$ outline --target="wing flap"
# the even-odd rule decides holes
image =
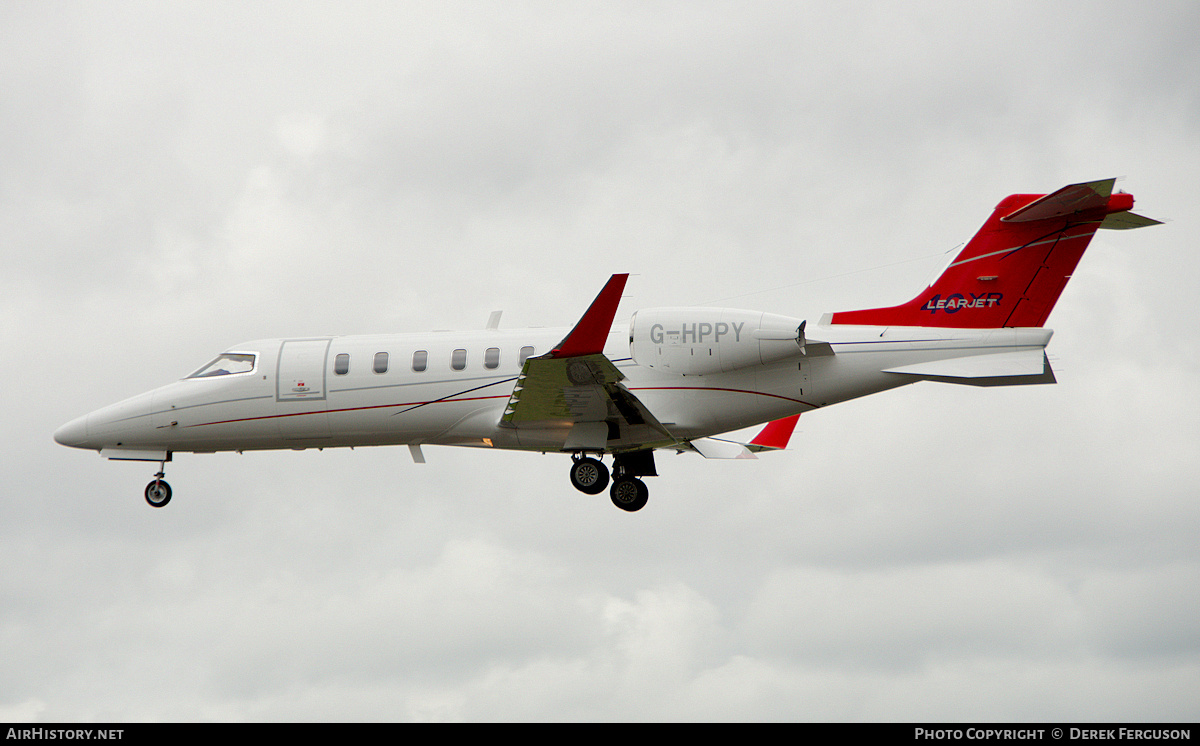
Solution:
[[[636,438],[640,444],[659,446],[677,441],[640,400],[619,382],[625,377],[604,355],[588,355],[574,358],[553,358],[546,356],[527,360],[501,419],[501,426],[542,429],[549,425],[572,425],[561,447],[565,450],[604,450],[615,433],[624,438]]]
[[[563,444],[563,450],[574,451],[598,451],[606,448],[609,434],[609,428],[607,422],[599,421],[597,422],[579,422],[572,427]]]
[[[655,447],[676,443],[676,439],[621,382],[625,377],[603,351],[628,274],[612,276],[570,333],[549,353],[526,360],[501,419],[501,426],[544,431],[557,427],[564,428],[562,450],[599,451],[611,448]]]

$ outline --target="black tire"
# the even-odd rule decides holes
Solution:
[[[172,491],[170,486],[166,481],[160,480],[154,480],[148,484],[145,490],[145,498],[147,503],[151,506],[157,508],[161,508],[165,506],[170,502],[172,495]]]
[[[572,463],[570,471],[570,479],[573,486],[578,490],[587,494],[600,494],[608,485],[610,477],[607,467],[601,461],[591,458],[582,458]]]
[[[632,477],[624,477],[615,480],[610,491],[611,500],[617,507],[629,512],[635,512],[641,509],[648,503],[648,489],[642,480]]]

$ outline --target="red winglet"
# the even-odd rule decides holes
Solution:
[[[613,275],[572,330],[549,355],[553,358],[561,358],[602,353],[629,274]]]
[[[788,443],[800,416],[800,414],[769,422],[757,436],[749,444],[772,449],[785,449]]]

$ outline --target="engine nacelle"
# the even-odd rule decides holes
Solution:
[[[799,328],[802,320],[768,313],[735,309],[682,307],[641,309],[634,314],[630,323],[630,350],[632,358],[640,365],[677,374],[694,376],[718,373],[785,360],[802,354]]]

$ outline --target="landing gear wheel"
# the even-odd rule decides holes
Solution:
[[[573,486],[578,490],[587,494],[600,494],[608,485],[610,477],[607,467],[600,461],[586,456],[573,462],[570,471],[570,479]]]
[[[648,489],[642,480],[635,477],[620,477],[613,482],[610,492],[611,500],[617,507],[629,512],[636,512],[645,506],[648,500]]]
[[[158,508],[164,507],[170,502],[172,495],[172,491],[170,486],[167,482],[160,479],[156,479],[147,485],[145,492],[145,498],[148,504],[153,507]]]

